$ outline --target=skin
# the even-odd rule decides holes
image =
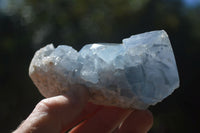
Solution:
[[[124,109],[116,107],[112,107],[96,105],[88,102],[89,94],[86,89],[74,89],[73,92],[69,90],[66,94],[44,99],[38,103],[32,113],[28,117],[13,133],[47,133],[45,132],[52,133],[63,133],[67,131],[70,133],[129,133],[147,133],[152,126],[153,122],[153,117],[150,111],[146,110],[138,110]]]

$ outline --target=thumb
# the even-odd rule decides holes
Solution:
[[[19,127],[14,133],[22,133],[20,132],[26,133],[30,132],[35,133],[42,132],[55,133],[59,133],[65,130],[66,130],[67,126],[79,115],[88,101],[89,94],[88,93],[87,89],[82,87],[76,86],[77,87],[70,90],[64,95],[57,96],[49,98],[47,98],[43,100],[38,103],[33,111],[29,116]]]

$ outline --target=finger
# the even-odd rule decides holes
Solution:
[[[105,107],[105,106],[100,110],[92,117],[87,120],[86,120],[71,130],[70,133],[105,133],[112,132],[132,111],[133,110],[119,108],[117,107]]]
[[[126,119],[118,130],[116,130],[116,133],[145,133],[149,131],[153,124],[153,117],[151,112],[147,110],[136,110],[130,114],[127,119]]]
[[[71,123],[81,112],[84,107],[88,101],[88,93],[86,89],[82,89],[80,90],[77,88],[72,91],[70,91],[64,96],[62,95],[49,98],[43,100],[37,104],[37,105],[33,111],[30,115],[15,132],[15,133],[22,132],[30,132],[34,133],[38,132],[59,133],[63,131],[65,126]]]
[[[96,105],[89,102],[88,104],[87,102],[87,104],[83,110],[77,117],[78,118],[76,118],[68,125],[66,125],[65,129],[64,127],[65,131],[66,131],[70,129],[78,124],[83,121],[88,119],[92,117],[100,110],[102,106],[100,105]]]

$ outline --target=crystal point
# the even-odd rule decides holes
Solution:
[[[88,88],[91,94],[90,101],[97,104],[117,106],[125,108],[129,108],[146,109],[149,105],[153,105],[161,101],[173,92],[179,85],[179,78],[173,51],[167,33],[163,30],[159,30],[131,36],[130,38],[123,39],[122,44],[99,43],[86,45],[78,52],[71,47],[62,45],[56,48],[52,45],[48,45],[36,52],[29,69],[29,73],[32,79],[43,95],[47,97],[59,94],[69,89],[73,89],[73,85],[79,84]]]

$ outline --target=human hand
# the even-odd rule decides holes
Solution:
[[[146,133],[151,127],[153,123],[153,119],[152,115],[148,110],[144,111],[125,109],[120,108],[116,107],[112,107],[96,105],[88,102],[89,95],[86,89],[79,89],[66,93],[68,94],[53,97],[45,99],[38,103],[32,113],[28,117],[13,133],[62,133],[68,131],[71,133],[131,133]]]

